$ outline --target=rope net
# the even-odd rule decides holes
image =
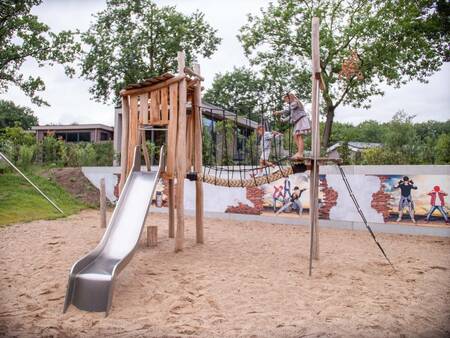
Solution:
[[[197,178],[211,184],[230,187],[252,187],[270,183],[294,173],[290,161],[292,145],[291,137],[285,138],[283,133],[273,130],[272,125],[275,119],[265,116],[265,111],[262,107],[256,122],[257,115],[249,113],[244,116],[229,112],[222,108],[199,106],[203,117],[202,137],[203,147],[203,160],[204,164],[202,173],[197,173]],[[291,127],[289,123],[287,136],[292,134]]]

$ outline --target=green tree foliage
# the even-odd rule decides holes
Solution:
[[[19,106],[10,101],[0,100],[0,131],[7,127],[13,127],[18,126],[26,130],[30,129],[33,126],[38,124],[38,119],[30,108]]]
[[[79,49],[79,45],[74,40],[74,33],[67,31],[63,31],[57,34],[50,31],[49,27],[45,24],[39,21],[37,17],[31,14],[32,7],[40,4],[43,0],[5,0],[0,2],[0,94],[6,92],[11,85],[18,87],[37,105],[48,104],[36,93],[45,89],[45,85],[42,79],[37,76],[29,76],[27,79],[21,72],[21,67],[26,60],[31,58],[41,66],[47,63],[52,64],[55,62],[65,64],[73,61]],[[65,71],[70,72],[69,66]]]
[[[322,139],[325,147],[329,145],[335,110],[339,105],[343,104],[366,108],[370,107],[370,98],[375,95],[383,95],[382,83],[398,87],[412,80],[426,81],[429,76],[440,69],[449,52],[448,18],[445,14],[449,6],[441,1],[420,0],[416,1],[375,0],[371,1],[362,0],[350,1],[333,0],[313,2],[289,0],[280,0],[276,3],[271,3],[257,15],[249,15],[247,24],[242,27],[239,38],[251,63],[267,74],[285,74],[287,69],[290,74],[289,89],[297,89],[303,99],[310,96],[311,22],[312,16],[318,16],[321,21],[320,33],[321,53],[320,61],[325,87],[323,93],[326,121]],[[340,76],[343,62],[354,52],[359,56],[359,66],[362,76],[353,75],[348,78]],[[439,3],[439,11],[435,11]],[[277,81],[276,75],[272,81]]]
[[[216,105],[233,112],[239,115],[249,117],[254,120],[259,121],[258,105],[263,103],[260,100],[264,85],[263,83],[252,70],[243,67],[241,68],[234,68],[233,71],[215,75],[212,85],[206,92],[203,97],[206,102]]]
[[[96,21],[82,36],[82,40],[87,48],[81,55],[81,75],[85,78],[94,82],[90,92],[96,100],[104,102],[117,100],[119,91],[127,85],[169,71],[175,71],[177,52],[183,49],[186,53],[187,63],[191,63],[197,56],[210,57],[221,41],[216,35],[216,31],[204,19],[204,15],[198,11],[188,16],[177,11],[175,7],[167,6],[159,7],[150,0],[108,0],[106,9],[96,15]]]
[[[450,162],[450,134],[446,133],[448,134],[441,134],[437,140],[437,143],[435,148],[436,152],[436,159],[437,163],[442,164],[449,164]]]

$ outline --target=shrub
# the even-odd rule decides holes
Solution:
[[[18,166],[24,169],[27,169],[32,165],[34,157],[36,150],[36,145],[21,145],[19,149],[18,160]]]

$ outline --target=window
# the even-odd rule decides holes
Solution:
[[[80,132],[79,135],[79,141],[82,142],[91,142],[91,133],[89,132]]]
[[[100,140],[103,141],[107,141],[109,139],[108,135],[109,134],[105,132],[101,132],[100,135]]]
[[[77,142],[78,140],[78,133],[68,132],[67,135],[66,141],[69,142]]]

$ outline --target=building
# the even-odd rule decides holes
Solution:
[[[74,124],[70,125],[51,125],[35,126],[31,128],[36,134],[36,139],[38,142],[43,140],[43,138],[50,135],[67,142],[90,142],[97,143],[103,141],[110,141],[114,139],[114,128],[101,124]]]
[[[382,147],[382,144],[378,143],[358,142],[351,141],[347,143],[350,153],[350,157],[354,159],[359,156],[362,151],[368,149]],[[345,142],[338,142],[326,149],[326,153],[327,157],[332,158],[340,158],[339,151],[339,150]]]

